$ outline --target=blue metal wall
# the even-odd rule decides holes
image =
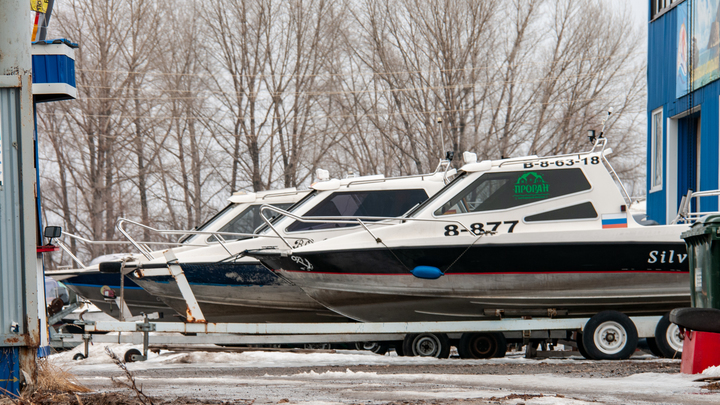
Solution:
[[[20,379],[19,378],[20,374],[19,363],[19,349],[15,347],[0,347],[0,396],[7,395],[8,392],[16,396],[19,392]]]
[[[674,8],[650,23],[648,29],[648,53],[647,76],[648,101],[647,108],[647,210],[649,217],[661,223],[666,223],[667,212],[668,168],[667,144],[668,118],[685,112],[696,106],[700,107],[700,113],[678,120],[678,149],[669,151],[677,157],[677,195],[668,197],[679,201],[680,195],[685,194],[690,186],[697,188],[697,184],[692,184],[695,168],[692,159],[696,152],[691,139],[690,121],[700,116],[700,181],[699,190],[708,190],[720,188],[718,184],[719,124],[718,119],[720,91],[720,79],[692,92],[692,102],[689,95],[676,99],[677,28],[678,20],[678,8]],[[650,194],[651,178],[652,112],[663,106],[663,151],[665,151],[663,171],[663,189]],[[701,211],[718,210],[718,198],[705,198],[701,203]]]

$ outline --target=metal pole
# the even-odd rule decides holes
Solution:
[[[19,391],[23,374],[34,380],[36,376],[36,361],[41,329],[39,313],[43,296],[38,293],[43,277],[37,265],[36,252],[37,240],[34,185],[35,179],[33,129],[32,69],[30,44],[32,29],[29,4],[21,0],[0,0],[0,86],[0,171],[2,175],[2,184],[0,188],[0,295],[2,299],[0,306],[0,386],[15,394]]]

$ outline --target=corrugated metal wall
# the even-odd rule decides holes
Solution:
[[[2,143],[3,169],[5,181],[0,192],[0,249],[0,346],[12,346],[22,343],[14,341],[23,333],[24,313],[22,306],[23,299],[22,268],[21,258],[19,254],[22,244],[19,210],[21,192],[18,177],[18,151],[16,145],[20,144],[17,137],[20,132],[19,101],[20,88],[0,88],[0,131],[2,135]],[[11,332],[11,322],[18,322],[20,330],[16,333]]]
[[[648,37],[647,87],[648,91],[647,118],[647,187],[648,193],[647,204],[648,214],[652,219],[665,224],[667,215],[667,199],[678,201],[681,195],[687,192],[687,187],[694,182],[689,179],[696,170],[691,161],[696,152],[685,149],[692,145],[689,121],[700,116],[700,179],[699,190],[719,189],[718,178],[719,131],[720,81],[715,81],[693,92],[691,97],[687,95],[676,99],[677,35],[679,8],[675,7],[649,24]],[[663,150],[667,152],[668,132],[668,119],[689,110],[698,105],[701,110],[694,116],[678,119],[678,148],[669,151],[678,159],[677,173],[671,174],[677,177],[677,195],[668,196],[668,182],[674,180],[668,178],[667,172],[663,174],[663,189],[650,194],[651,168],[651,138],[652,112],[658,108],[663,106]],[[718,198],[704,198],[700,208],[704,211],[713,211],[718,209]],[[665,156],[664,172],[667,165],[669,156]],[[692,184],[696,189],[698,184]]]

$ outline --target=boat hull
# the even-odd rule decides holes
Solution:
[[[298,287],[277,276],[257,262],[247,263],[224,263],[213,263],[181,264],[182,269],[205,317],[208,322],[246,322],[257,323],[268,322],[272,323],[291,322],[340,322],[348,320],[327,309],[310,298]],[[174,279],[170,276],[133,277],[133,281],[177,311],[184,313],[187,306]]]
[[[425,246],[372,249],[342,250],[319,252],[294,252],[289,258],[278,255],[258,256],[264,264],[300,287],[311,297],[333,311],[356,320],[368,322],[476,320],[504,316],[588,316],[604,310],[611,309],[633,315],[657,315],[690,303],[687,256],[683,242],[587,242],[581,243],[489,244],[470,246]],[[415,278],[409,271],[418,266],[435,266],[446,274],[434,280]]]
[[[115,300],[104,295],[102,291],[112,290],[116,297],[121,296],[120,274],[102,273],[98,271],[79,270],[77,274],[68,276],[67,272],[63,270],[62,275],[58,275],[58,280],[65,284],[79,295],[87,299],[105,313],[118,319],[120,313]],[[124,298],[129,310],[134,316],[143,313],[147,314],[157,312],[162,314],[162,318],[158,321],[177,321],[176,312],[156,297],[147,292],[126,276],[124,280]],[[48,272],[48,276],[55,278],[54,273]]]

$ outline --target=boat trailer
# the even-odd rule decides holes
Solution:
[[[401,341],[407,334],[424,333],[501,332],[507,335],[516,335],[524,340],[549,339],[565,339],[568,331],[582,332],[590,318],[507,318],[499,320],[466,321],[417,322],[359,323],[203,323],[153,322],[146,316],[139,322],[103,321],[75,321],[75,325],[84,327],[84,334],[54,334],[53,339],[64,344],[84,344],[84,354],[78,353],[73,359],[83,359],[89,357],[89,345],[94,342],[101,343],[120,343],[143,344],[142,352],[132,348],[125,353],[124,359],[129,362],[146,360],[151,345],[187,344],[250,345],[373,342]],[[653,337],[660,316],[641,316],[630,318],[636,326],[639,338]],[[93,332],[114,332],[118,335],[98,334]]]

